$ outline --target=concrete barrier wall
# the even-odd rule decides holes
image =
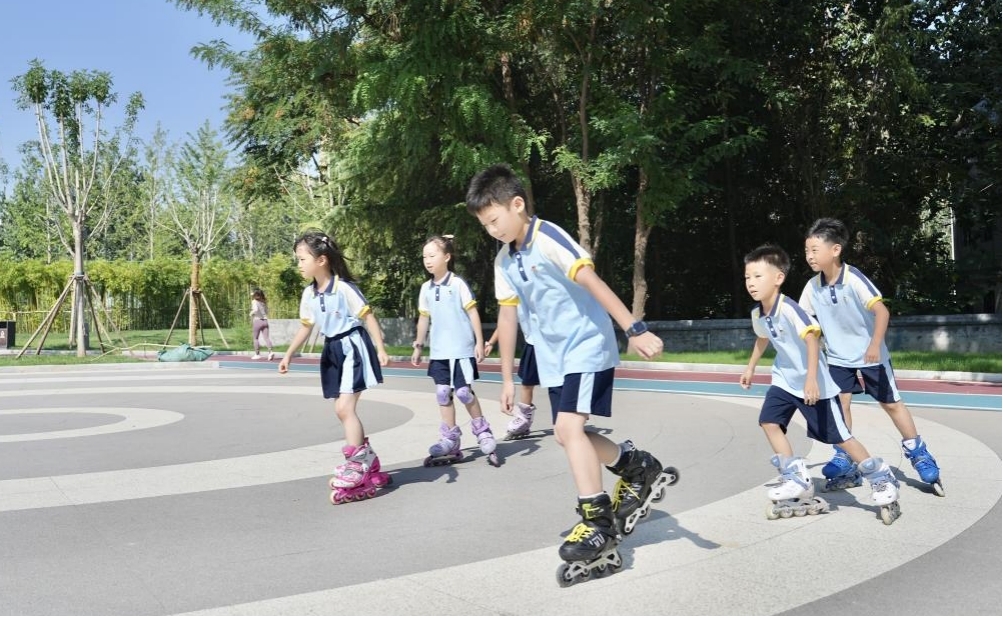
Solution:
[[[888,348],[898,351],[942,351],[968,353],[1001,353],[1001,316],[997,314],[967,314],[944,316],[893,316],[886,337]],[[750,349],[755,339],[749,319],[650,321],[649,328],[663,338],[666,351],[708,351]],[[386,345],[409,346],[414,339],[416,320],[407,318],[379,318]],[[288,344],[300,326],[299,320],[273,320],[269,321],[271,337],[276,346]],[[485,341],[495,329],[495,323],[483,324]],[[622,333],[618,331],[621,349],[625,343]]]

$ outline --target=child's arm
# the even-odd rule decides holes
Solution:
[[[365,326],[370,335],[376,349],[379,362],[381,366],[386,366],[389,359],[385,349],[382,330],[373,312],[370,310],[364,318]]]
[[[484,345],[484,355],[485,357],[489,356],[493,347],[498,339],[498,332],[497,327],[489,339]]]
[[[499,310],[497,329],[493,338],[497,338],[499,346],[499,353],[501,360],[502,385],[501,396],[501,410],[507,414],[512,414],[512,409],[515,403],[514,364],[517,329],[517,307],[513,305],[500,305]]]
[[[869,363],[878,363],[881,359],[881,345],[884,339],[890,319],[890,313],[884,303],[880,299],[872,305],[871,310],[875,315],[875,322],[874,329],[870,343],[865,353],[864,360]]]
[[[740,377],[739,381],[742,388],[749,389],[753,382],[753,378],[758,362],[761,358],[769,344],[769,339],[765,337],[757,337],[752,350],[746,369]]]
[[[416,339],[413,343],[413,350],[411,360],[411,364],[414,366],[418,366],[421,357],[421,353],[424,345],[425,337],[427,333],[430,321],[430,317],[427,315],[420,315],[417,325]]]
[[[817,330],[812,330],[805,334],[804,340],[807,346],[807,374],[804,389],[804,400],[807,405],[814,405],[819,399],[820,393],[818,383],[818,363],[820,350],[819,339],[819,334]]]
[[[288,371],[288,367],[292,360],[294,354],[305,342],[309,337],[313,329],[313,325],[301,324],[300,328],[294,336],[286,352],[278,366],[278,372],[283,375]]]
[[[583,267],[578,269],[575,277],[575,281],[590,292],[621,328],[626,333],[635,321],[630,311],[609,287],[595,272],[591,267]],[[660,337],[650,332],[645,332],[636,336],[628,338],[628,347],[635,349],[643,358],[649,359],[661,353],[664,345]]]
[[[483,341],[483,336],[482,325],[476,305],[467,308],[467,314],[470,320],[475,336],[475,358],[478,363],[484,360],[485,352],[485,345]]]

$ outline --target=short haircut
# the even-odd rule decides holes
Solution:
[[[468,211],[475,215],[494,204],[503,205],[507,204],[516,197],[520,197],[526,202],[527,195],[521,182],[510,166],[503,164],[496,164],[491,166],[474,176],[469,185],[466,197],[466,203]]]
[[[789,272],[791,264],[788,254],[779,246],[772,244],[764,244],[746,254],[744,258],[744,264],[748,264],[761,261],[770,264],[779,270],[786,276]]]
[[[818,218],[810,227],[806,233],[805,239],[817,237],[830,244],[837,244],[845,248],[849,240],[849,234],[847,228],[840,220],[832,218]]]

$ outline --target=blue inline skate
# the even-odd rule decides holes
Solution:
[[[856,464],[842,448],[835,446],[835,452],[831,460],[823,466],[822,473],[826,481],[821,491],[825,492],[861,486],[863,482],[862,476]]]
[[[940,469],[932,455],[928,451],[927,446],[920,436],[915,437],[917,444],[911,451],[905,444],[904,439],[902,445],[904,454],[911,462],[913,467],[919,474],[923,482],[930,484],[933,491],[936,495],[943,497],[945,493],[942,482],[940,479]]]

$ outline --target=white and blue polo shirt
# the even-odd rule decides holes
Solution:
[[[362,320],[371,310],[362,293],[354,283],[343,281],[335,275],[330,281],[326,289],[322,291],[317,290],[314,284],[308,285],[302,293],[300,307],[300,322],[307,326],[318,325],[321,334],[327,337],[333,337],[362,325]]]
[[[516,306],[526,317],[520,322],[528,326],[534,344],[541,385],[547,387],[563,386],[565,375],[576,373],[597,373],[619,365],[619,355],[611,319],[606,311],[594,297],[574,280],[580,268],[594,268],[591,256],[561,228],[549,222],[533,217],[523,244],[517,248],[513,243],[501,249],[495,260],[495,294],[501,306]]]
[[[474,357],[476,340],[472,325],[467,311],[477,303],[469,287],[464,280],[451,272],[447,273],[440,281],[426,281],[421,287],[418,306],[420,315],[431,317],[431,326],[429,340],[430,353],[429,358],[435,360],[469,358]]]
[[[804,338],[811,332],[820,333],[820,327],[798,304],[784,295],[780,294],[771,312],[764,316],[761,303],[754,308],[751,315],[754,333],[759,337],[768,338],[777,352],[771,371],[771,383],[800,398],[804,399],[804,387],[807,374],[807,345]],[[840,390],[830,375],[824,355],[819,351],[817,378],[821,399],[827,399],[839,395]]]
[[[820,273],[808,281],[798,303],[809,314],[815,316],[821,326],[823,332],[827,357],[830,364],[841,367],[856,368],[879,364],[889,360],[890,355],[883,340],[881,344],[879,363],[869,363],[864,360],[864,356],[873,336],[875,324],[875,315],[871,308],[882,299],[882,295],[870,280],[857,269],[844,263],[837,278],[830,282],[826,281],[824,274]]]

